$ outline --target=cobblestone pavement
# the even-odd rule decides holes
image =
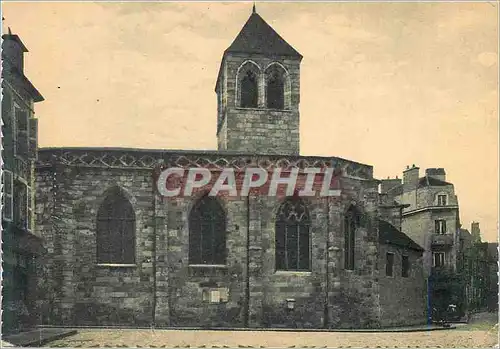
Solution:
[[[465,328],[435,331],[398,333],[384,332],[367,333],[359,332],[287,332],[263,331],[199,331],[167,330],[80,330],[76,335],[48,344],[52,347],[148,347],[159,348],[164,347],[219,348],[229,347],[236,348],[250,347],[257,348],[276,348],[307,347],[312,348],[383,347],[415,347],[476,348],[493,347],[498,343],[497,326],[489,329]]]

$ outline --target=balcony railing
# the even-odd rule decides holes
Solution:
[[[432,239],[432,245],[439,246],[448,246],[453,245],[454,241],[453,236],[452,234],[433,234]]]

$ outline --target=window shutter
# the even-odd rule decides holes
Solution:
[[[2,219],[6,221],[13,221],[13,175],[11,171],[5,170],[2,173],[3,187],[2,204],[3,202],[2,211]]]
[[[27,229],[27,210],[28,206],[27,191],[27,184],[17,181],[16,181],[14,188],[14,201],[15,205],[14,210],[14,216],[13,218],[16,224],[20,225],[22,229]]]
[[[26,218],[27,224],[26,222],[27,228],[27,230],[31,232],[32,230],[32,193],[31,188],[27,186],[26,189],[27,194],[26,197]]]
[[[440,233],[439,221],[436,220],[435,223],[435,233],[438,234]]]
[[[444,219],[442,222],[442,232],[444,235],[447,231],[446,226],[446,222]]]
[[[12,96],[4,87],[2,95],[2,118],[4,122],[4,124],[9,124],[9,126],[11,122],[12,104]]]
[[[28,154],[30,159],[36,160],[37,158],[37,151],[38,143],[37,145],[38,131],[38,119],[33,118],[29,118],[29,150]]]
[[[23,156],[28,156],[28,145],[29,141],[28,136],[28,115],[27,111],[17,108],[16,109],[16,154]]]

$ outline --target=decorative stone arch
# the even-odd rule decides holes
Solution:
[[[220,198],[208,195],[209,191],[204,191],[195,196],[191,202],[188,211],[188,217],[187,221],[189,238],[189,264],[194,265],[225,265],[227,260],[226,250],[227,240],[227,209]]]
[[[190,215],[193,208],[197,202],[205,196],[208,196],[211,190],[211,188],[207,189],[205,189],[198,191],[194,193],[193,194],[187,205],[187,218]],[[215,196],[212,196],[218,203],[221,207],[224,212],[224,214],[226,218],[226,227],[228,223],[227,216],[228,218],[228,209],[226,201],[222,199],[219,195]],[[189,228],[189,226],[186,227]]]
[[[285,66],[279,62],[272,62],[264,69],[264,99],[266,108],[282,110],[287,110],[291,109],[291,91],[292,89],[290,75]]]
[[[137,225],[136,208],[136,200],[129,192],[122,187],[114,184],[108,187],[103,193],[100,198],[96,216],[96,246],[97,262],[100,264],[115,264],[119,265],[130,264],[135,264],[136,258],[136,229]]]
[[[254,61],[250,60],[246,60],[238,67],[236,76],[235,97],[235,103],[236,107],[247,108],[258,108],[261,100],[261,95],[260,80],[261,82],[262,71],[259,65]]]
[[[273,211],[275,218],[275,234],[274,238],[275,242],[275,269],[289,271],[311,271],[311,265],[312,248],[311,237],[311,230],[312,220],[310,210],[310,203],[301,197],[295,195],[287,197],[280,201]]]
[[[107,188],[103,191],[99,197],[99,203],[98,207],[106,197],[108,195],[109,191],[114,189],[115,188],[119,189],[121,191],[122,195],[124,195],[133,207],[134,209],[134,213],[137,209],[137,200],[135,196],[126,188],[125,188],[117,182],[112,182],[111,184],[107,186]]]

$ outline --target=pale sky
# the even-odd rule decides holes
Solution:
[[[257,11],[281,36],[304,56],[301,67],[301,155],[337,156],[372,165],[377,178],[400,177],[408,164],[421,167],[421,176],[428,167],[444,167],[458,195],[462,225],[469,229],[471,221],[480,221],[483,240],[496,241],[498,219],[498,3],[257,3]],[[216,98],[214,87],[223,51],[230,45],[251,13],[252,3],[3,3],[4,25],[19,35],[29,50],[25,57],[25,73],[46,99],[35,106],[40,128],[39,146],[98,146],[180,149],[216,149]]]

